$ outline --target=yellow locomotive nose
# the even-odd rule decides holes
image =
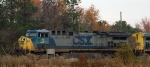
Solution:
[[[19,48],[23,48],[23,46],[25,42],[25,37],[21,36],[18,40],[19,46]]]
[[[25,40],[25,38],[21,37],[22,38],[18,40],[19,45],[20,44],[24,44]]]
[[[25,50],[33,51],[34,50],[34,46],[30,38],[23,36],[22,36],[18,39],[19,47],[19,48],[23,48]]]

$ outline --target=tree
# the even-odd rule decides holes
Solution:
[[[150,19],[146,18],[144,18],[141,20],[142,21],[136,24],[136,28],[137,28],[141,31],[139,32],[144,32],[149,33],[150,31]]]
[[[42,1],[40,0],[31,0],[31,2],[33,2],[36,7],[37,5],[38,9],[32,16],[34,18],[40,19],[39,20],[41,23],[42,13]]]
[[[43,19],[42,19],[44,23],[43,22],[43,27],[45,27],[45,29],[54,30],[76,30],[78,24],[77,20],[79,15],[77,11],[76,11],[74,7],[75,5],[75,0],[70,0],[72,1],[68,0],[56,0],[58,1],[54,0],[53,1],[49,0],[46,0],[48,1],[43,1]]]
[[[115,51],[115,54],[117,58],[119,61],[124,63],[125,64],[131,63],[134,62],[135,58],[136,58],[133,52],[128,45],[127,45],[123,43],[122,42],[121,46],[117,51],[116,53]]]
[[[17,41],[17,39],[21,36],[25,34],[26,30],[31,29],[36,29],[40,27],[40,23],[37,18],[34,18],[32,17],[34,13],[38,10],[37,6],[35,6],[33,2],[29,0],[6,0],[6,5],[0,5],[0,12],[1,18],[4,18],[0,20],[0,24],[3,24],[1,25],[0,26],[1,30],[0,31],[1,31],[0,36],[1,34],[2,42],[3,42],[7,45],[4,46],[8,46],[5,48],[11,49],[7,47],[11,47],[12,48],[15,41]],[[10,49],[9,51],[11,51]]]
[[[139,31],[139,32],[143,32],[141,25],[140,26],[137,22],[135,25],[136,27]]]
[[[6,22],[8,22],[7,16],[8,18],[7,11],[6,10],[7,6],[4,6],[2,3],[0,6],[0,19],[1,17],[0,22],[0,31],[6,27]]]
[[[100,25],[99,30],[101,32],[106,32],[110,31],[110,26],[107,21],[103,20],[99,21],[98,22],[99,27]]]
[[[17,32],[23,35],[26,31],[26,30],[31,29],[35,29],[40,28],[40,23],[38,19],[39,18],[34,18],[31,16],[35,15],[33,14],[37,12],[38,8],[35,4],[34,6],[34,3],[30,0],[22,0],[24,1],[21,0],[17,1],[13,4],[16,5],[16,8],[13,8],[18,10],[16,11],[14,16],[15,18],[14,17],[15,23],[16,24],[14,24],[16,28]]]
[[[84,10],[85,12],[84,8],[78,7],[76,9],[79,15],[78,20],[79,20],[78,23],[78,31],[84,31],[84,27],[86,27],[86,24],[84,22],[85,13]]]
[[[87,29],[91,31],[98,31],[99,27],[98,23],[97,23],[99,16],[98,18],[99,12],[99,10],[95,9],[93,4],[92,6],[91,4],[90,8],[85,11],[85,17],[84,15],[85,20],[84,18],[84,23],[88,24],[87,25]]]
[[[41,5],[41,1],[39,0],[31,0],[34,4],[38,6],[39,5]]]
[[[126,21],[121,21],[123,22],[119,21],[116,21],[115,25],[112,26],[111,31],[116,32],[127,32],[134,33],[140,31],[136,28],[134,28],[128,24],[127,23]]]

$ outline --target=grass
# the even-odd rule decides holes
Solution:
[[[145,55],[138,57],[133,61],[129,63],[127,63],[125,64],[122,59],[118,58],[111,58],[109,57],[101,58],[101,55],[94,55],[94,58],[86,58],[86,56],[82,55],[81,55],[77,58],[68,58],[64,56],[56,56],[55,58],[51,58],[47,59],[47,56],[44,55],[42,56],[30,54],[29,54],[25,56],[18,56],[20,57],[14,56],[1,56],[0,59],[0,67],[150,67],[150,57],[149,55]]]

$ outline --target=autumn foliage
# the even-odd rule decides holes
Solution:
[[[41,3],[41,1],[39,0],[16,0],[19,1],[23,2],[26,1],[30,1],[34,3],[36,5],[40,5]]]
[[[82,55],[80,55],[79,58],[79,62],[80,62],[82,66],[80,67],[88,67],[88,64],[86,56]]]
[[[85,21],[88,25],[89,23],[89,27],[91,28],[91,31],[98,30],[98,24],[97,23],[99,11],[94,8],[94,5],[90,5],[92,6],[87,10],[86,9],[85,17]]]
[[[41,1],[39,0],[30,0],[33,1],[35,5],[40,5],[41,3]]]
[[[137,28],[142,32],[150,33],[150,19],[148,18],[144,18],[138,23],[136,23],[136,28]]]
[[[99,24],[98,31],[103,32],[109,32],[111,27],[108,23],[107,21],[104,20],[98,21],[98,26]]]
[[[126,64],[128,63],[129,64],[135,60],[135,56],[133,52],[129,47],[129,46],[123,43],[122,42],[120,47],[122,47],[118,49],[120,50],[117,50],[117,52],[115,54],[118,60],[120,60],[120,62],[122,62]]]

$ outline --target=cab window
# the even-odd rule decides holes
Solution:
[[[27,32],[26,35],[28,37],[36,37],[36,32]]]
[[[38,33],[38,37],[48,37],[48,33]]]

